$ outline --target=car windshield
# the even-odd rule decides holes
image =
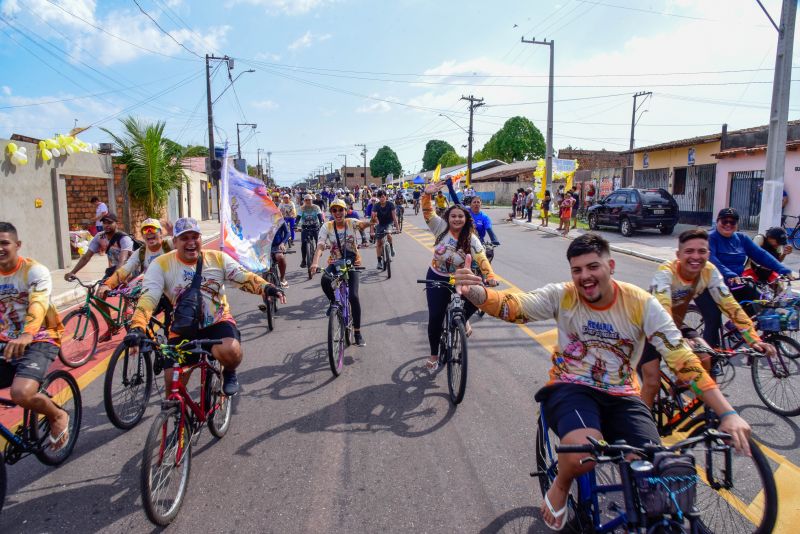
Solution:
[[[664,194],[660,191],[656,190],[641,190],[640,194],[642,197],[643,203],[650,205],[654,204],[669,205],[669,198]]]

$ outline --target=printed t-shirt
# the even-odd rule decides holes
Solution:
[[[108,214],[108,208],[106,204],[102,202],[99,202],[96,208],[95,218],[104,213]],[[98,231],[102,233],[103,225],[101,220],[97,220],[95,225]]]
[[[690,385],[695,392],[713,389],[716,385],[702,367],[698,358],[684,343],[681,333],[657,299],[642,289],[624,282],[615,282],[615,297],[613,303],[604,309],[598,309],[581,299],[573,282],[552,284],[529,292],[498,291],[487,288],[487,300],[479,308],[506,321],[517,323],[555,319],[557,324],[558,338],[553,356],[548,385],[566,383],[585,385],[614,395],[631,396],[641,394],[636,369],[645,341],[650,342],[681,381]]]
[[[436,207],[439,208],[446,208],[447,206],[447,201],[445,196],[443,195],[438,195],[435,197]]]
[[[282,216],[286,219],[296,218],[296,208],[293,202],[290,201],[289,203],[281,203],[277,206],[281,212]]]
[[[751,320],[734,298],[725,283],[719,271],[711,262],[707,262],[696,281],[683,280],[679,272],[679,260],[675,259],[669,262],[662,263],[658,268],[652,282],[651,291],[664,308],[672,317],[676,325],[683,326],[684,317],[690,303],[698,295],[707,290],[721,311],[730,318],[733,323],[749,344],[761,341]]]
[[[52,288],[52,279],[49,270],[43,265],[32,259],[20,257],[16,267],[10,272],[0,272],[0,342],[18,338],[23,332],[32,335],[34,342],[46,342],[60,346],[63,328],[56,309],[50,299]]]
[[[226,253],[215,250],[202,251],[203,259],[200,290],[203,298],[202,321],[199,327],[204,328],[222,322],[235,323],[227,301],[225,284],[231,284],[249,293],[261,295],[266,281],[257,275],[247,270]],[[143,291],[132,320],[132,326],[144,330],[163,293],[174,306],[179,296],[191,285],[196,269],[196,264],[186,264],[179,259],[175,250],[157,257],[146,271],[142,284]]]
[[[327,264],[331,264],[338,260],[345,259],[352,259],[355,266],[361,266],[361,257],[358,249],[358,245],[361,241],[358,226],[358,220],[345,218],[344,221],[344,230],[335,229],[335,221],[329,221],[324,224],[320,230],[318,237],[318,245],[325,245],[331,249]],[[345,250],[346,258],[344,257],[340,248],[339,242]]]
[[[301,228],[307,226],[312,227],[316,227],[320,225],[320,217],[322,217],[322,212],[318,206],[312,204],[312,206],[308,207],[302,206],[299,211],[299,223]]]

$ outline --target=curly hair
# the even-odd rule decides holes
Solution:
[[[459,205],[452,205],[443,213],[442,218],[447,224],[447,228],[436,237],[435,244],[438,244],[450,230],[449,219],[450,213],[455,209],[461,210],[464,214],[465,218],[465,222],[459,234],[457,241],[457,249],[466,254],[471,254],[471,236],[475,231],[474,222],[469,210]]]

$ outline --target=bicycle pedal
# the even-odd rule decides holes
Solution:
[[[268,307],[264,304],[260,304],[259,303],[258,308],[261,312],[266,312],[267,308]]]

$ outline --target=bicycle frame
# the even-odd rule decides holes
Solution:
[[[335,284],[334,291],[336,302],[341,309],[344,323],[346,328],[348,328],[350,324],[351,314],[349,298],[349,273],[345,272],[341,278],[337,277],[334,283]]]
[[[207,373],[216,373],[202,355],[199,363],[184,367],[176,363],[172,366],[172,376],[167,397],[162,403],[162,407],[169,407],[177,405],[181,414],[181,429],[187,415],[186,407],[200,423],[206,423],[209,416],[217,409],[218,405],[209,408],[205,406],[205,384],[209,377]],[[200,383],[200,399],[199,404],[193,400],[181,380],[182,376],[189,373],[199,366],[201,374]],[[186,448],[180,447],[175,461],[179,463]]]

